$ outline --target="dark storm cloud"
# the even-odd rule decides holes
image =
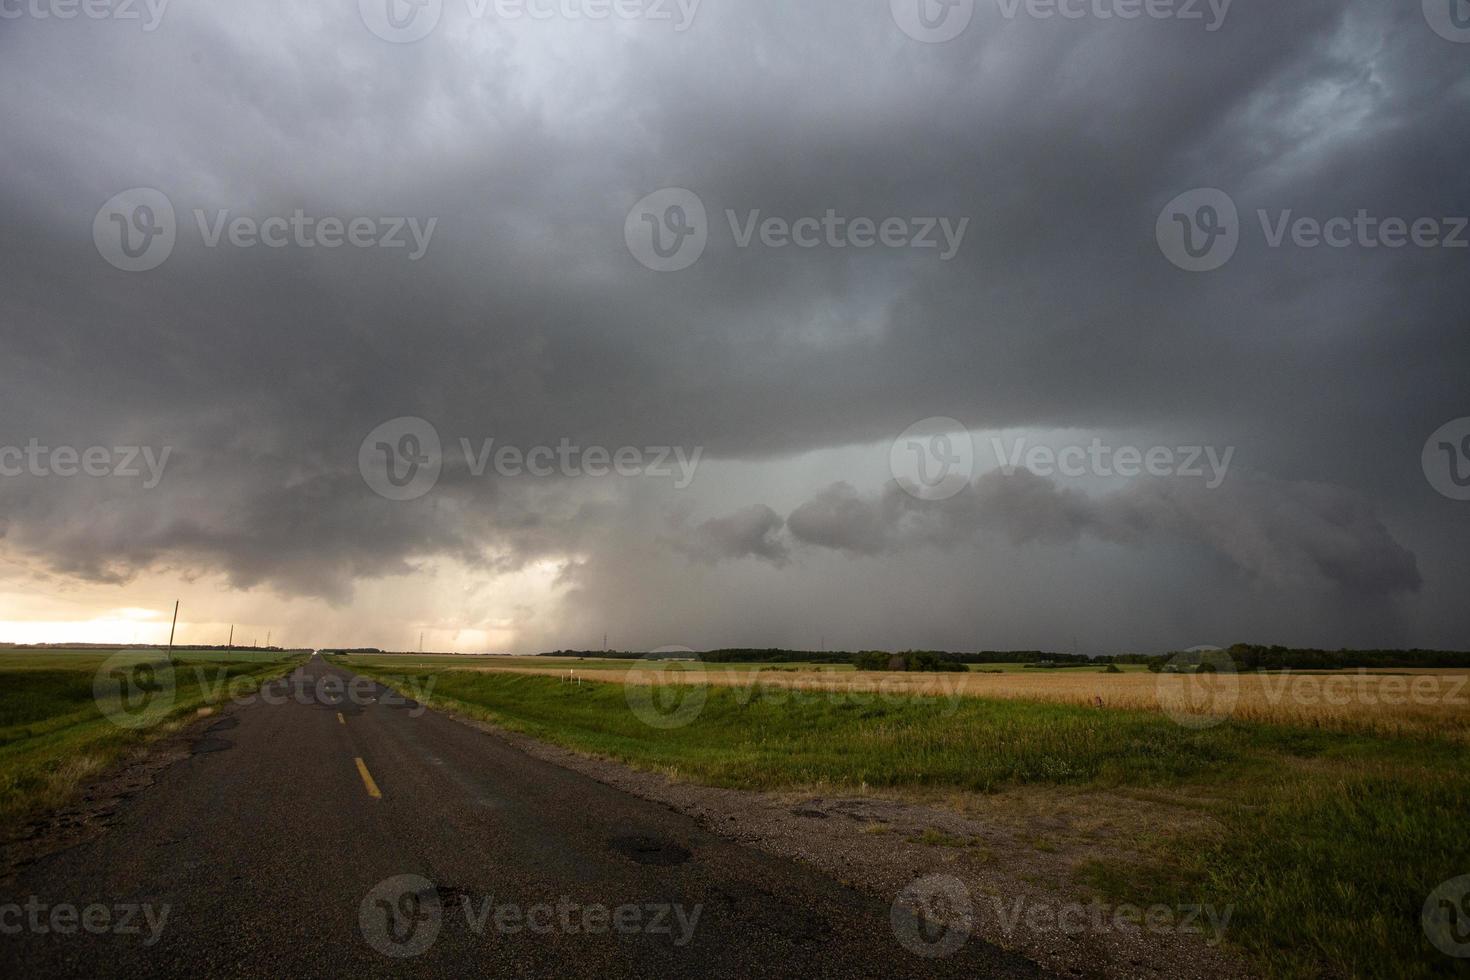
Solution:
[[[884,3],[705,3],[684,34],[651,25],[469,22],[455,13],[418,45],[388,45],[365,30],[353,5],[180,3],[151,34],[111,23],[10,21],[0,24],[0,235],[5,443],[172,445],[176,465],[158,491],[23,479],[0,484],[4,541],[69,574],[114,581],[151,567],[225,572],[233,583],[347,600],[354,582],[442,554],[491,571],[575,552],[596,569],[619,521],[667,552],[659,518],[579,483],[473,483],[453,464],[431,497],[400,505],[374,497],[357,474],[358,443],[380,422],[407,414],[431,419],[442,435],[515,444],[685,445],[731,461],[886,440],[924,416],[952,416],[973,427],[1136,427],[1232,445],[1267,479],[1260,491],[1198,497],[1139,487],[1103,505],[1062,491],[1016,485],[930,513],[833,488],[790,514],[790,534],[804,541],[881,556],[904,537],[987,525],[1019,542],[1154,532],[1196,541],[1252,576],[1385,595],[1465,572],[1463,548],[1419,569],[1402,544],[1465,534],[1470,523],[1425,486],[1416,458],[1426,435],[1467,407],[1465,251],[1268,248],[1254,219],[1257,207],[1324,217],[1366,210],[1408,218],[1468,213],[1466,48],[1434,35],[1415,2],[1237,0],[1219,32],[1180,22],[1009,21],[984,0],[968,33],[946,45],[921,45],[897,30]],[[193,210],[241,215],[412,216],[439,222],[422,260],[384,249],[204,248]],[[736,247],[725,210],[783,216],[969,218],[965,242],[951,262],[917,250]],[[1246,232],[1237,256],[1217,273],[1189,275],[1162,258],[1152,232],[1163,203],[1198,185],[1226,188],[1240,205]],[[640,267],[623,244],[623,221],[635,200],[665,185],[694,189],[711,215],[711,245],[693,268],[663,276]],[[131,275],[103,263],[91,241],[92,219],[111,194],[140,185],[163,190],[179,213],[179,245],[161,268]],[[780,516],[753,502],[715,500],[682,546],[706,561],[754,555],[766,572],[815,589],[787,559]],[[649,570],[647,590],[584,575],[579,586],[647,605],[661,579]]]
[[[919,547],[944,548],[976,546],[986,533],[1005,536],[1013,545],[1076,543],[1084,534],[1106,543],[1140,545],[1155,533],[1185,539],[1206,547],[1247,576],[1278,588],[1329,586],[1348,597],[1375,602],[1418,590],[1421,580],[1414,556],[1396,541],[1362,498],[1338,487],[1244,479],[1215,490],[1180,482],[1143,482],[1097,497],[1057,487],[1052,481],[1023,470],[1008,475],[992,470],[949,501],[922,501],[891,482],[882,493],[867,499],[846,483],[833,485],[796,509],[787,522],[793,536],[804,543],[869,557]]]
[[[754,505],[721,517],[709,519],[690,529],[676,541],[676,547],[694,559],[713,564],[725,559],[759,558],[779,567],[786,564],[789,557],[788,548],[780,536],[785,521],[766,505]]]

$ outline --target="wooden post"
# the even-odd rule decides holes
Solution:
[[[177,622],[177,618],[179,607],[179,601],[176,600],[167,653],[167,658],[171,663],[172,657],[172,650]]]

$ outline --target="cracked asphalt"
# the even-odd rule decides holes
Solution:
[[[1033,963],[974,938],[892,911],[891,898],[866,895],[809,868],[721,838],[682,814],[546,762],[313,657],[285,682],[300,696],[261,699],[232,709],[198,736],[188,757],[163,770],[155,784],[120,804],[102,835],[32,864],[0,889],[0,974],[19,977],[444,975],[618,977],[743,977],[1044,976]]]

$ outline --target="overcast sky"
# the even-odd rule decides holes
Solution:
[[[1245,641],[1330,646],[1470,644],[1470,230],[1470,18],[1461,0],[1066,0],[1062,6],[1007,0],[617,0],[363,0],[137,3],[0,0],[0,639],[163,640],[172,599],[183,598],[182,642],[223,642],[227,630],[296,643],[523,652],[568,647],[734,646],[1154,650]]]

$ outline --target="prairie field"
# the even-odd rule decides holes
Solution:
[[[267,679],[284,674],[304,658],[298,655],[248,650],[226,651],[175,649],[170,667],[161,650],[84,648],[0,651],[0,837],[34,814],[63,803],[83,780],[114,765],[156,738],[168,734],[231,691],[252,690]]]
[[[386,656],[353,658],[353,664],[382,669],[450,669],[511,672],[618,684],[723,686],[742,690],[750,697],[790,696],[896,698],[913,696],[1034,701],[1095,708],[1173,713],[1202,725],[1227,717],[1236,720],[1385,735],[1429,735],[1470,742],[1470,669],[1283,671],[1224,674],[1156,674],[1136,666],[1112,674],[1100,668],[1028,669],[1016,664],[977,664],[967,673],[861,672],[841,664],[706,664],[677,661],[580,660],[557,658],[491,658]]]
[[[554,666],[419,663],[413,657],[344,658],[343,665],[424,696],[430,704],[576,750],[692,782],[735,789],[936,798],[1069,787],[1157,800],[1159,833],[1137,843],[1147,859],[1120,861],[1104,855],[1077,870],[1096,892],[1115,901],[1229,904],[1236,912],[1229,944],[1265,976],[1414,977],[1440,975],[1450,967],[1429,945],[1419,919],[1424,898],[1435,886],[1470,869],[1470,851],[1459,818],[1470,806],[1470,768],[1464,766],[1466,670],[1216,676],[1054,671],[912,675],[832,671],[573,662]],[[1180,805],[1204,816],[1206,833],[1182,837],[1164,831]]]

